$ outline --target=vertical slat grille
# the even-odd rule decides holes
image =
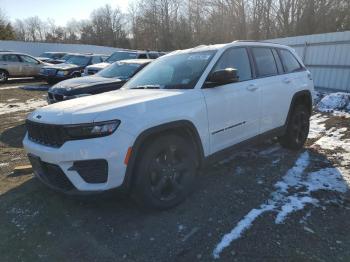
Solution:
[[[27,120],[26,124],[28,132],[29,139],[37,143],[39,143],[48,146],[55,147],[59,147],[63,145],[63,144],[67,139],[66,133],[64,128],[63,126],[46,124],[38,123]]]

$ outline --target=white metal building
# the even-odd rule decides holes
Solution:
[[[350,92],[350,31],[346,31],[344,32],[340,32],[321,34],[282,38],[269,40],[269,41],[282,44],[288,45],[295,49],[303,60],[308,69],[312,72],[316,88],[344,91]]]
[[[121,49],[117,48],[109,47],[92,45],[74,44],[52,43],[27,42],[20,41],[0,41],[0,50],[9,50],[19,52],[26,53],[33,56],[38,56],[44,52],[54,51],[61,52],[59,51],[66,52],[92,53],[109,55],[112,53]]]

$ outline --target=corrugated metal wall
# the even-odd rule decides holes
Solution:
[[[25,42],[19,41],[0,41],[0,50],[12,50],[18,52],[26,53],[34,56],[38,56],[44,52],[53,51],[71,52],[90,53],[94,53],[110,55],[112,53],[120,49],[116,48],[101,46],[92,45],[72,44],[50,43]]]
[[[316,88],[346,91],[350,92],[350,31],[341,32],[322,34],[302,36],[283,38],[269,40],[269,41],[282,44],[288,45],[295,49],[303,60],[308,69],[312,72]]]

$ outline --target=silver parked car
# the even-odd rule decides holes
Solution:
[[[12,52],[0,52],[0,83],[6,82],[9,77],[37,77],[39,74],[41,68],[46,65],[50,65],[50,64],[40,61],[33,57],[29,55],[20,53]]]

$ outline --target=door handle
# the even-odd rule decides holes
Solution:
[[[248,85],[246,89],[249,91],[253,91],[252,92],[257,90],[258,88],[259,87],[255,84],[250,84],[249,87]]]
[[[285,78],[284,77],[283,82],[288,84],[291,83],[292,80],[289,78]]]

